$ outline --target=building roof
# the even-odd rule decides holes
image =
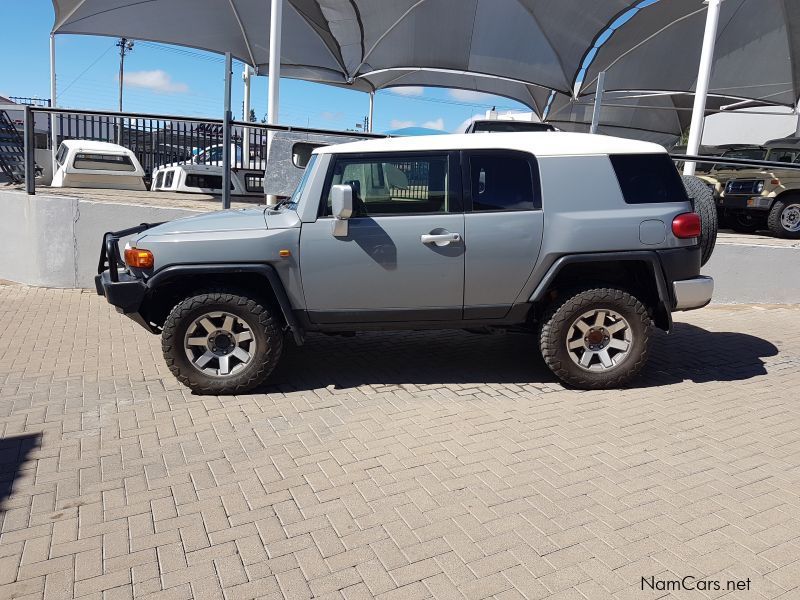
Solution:
[[[499,149],[529,152],[541,157],[550,156],[577,156],[584,155],[665,153],[665,149],[657,144],[608,136],[577,133],[553,132],[472,134],[459,134],[382,139],[361,141],[318,148],[314,152],[319,154],[340,153],[428,151],[480,149]]]

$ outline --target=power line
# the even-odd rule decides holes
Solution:
[[[117,42],[113,43],[102,53],[85,69],[67,85],[62,88],[57,94],[56,97],[59,98],[75,83],[93,67],[106,55],[109,51],[115,47],[116,43]]]

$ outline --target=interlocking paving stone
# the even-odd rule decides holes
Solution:
[[[312,335],[304,348],[291,347],[268,385],[252,394],[224,398],[195,396],[176,382],[162,362],[159,341],[88,292],[0,284],[0,491],[0,598],[225,598],[460,598],[617,600],[664,596],[641,588],[641,577],[751,580],[749,592],[674,592],[671,597],[796,598],[800,596],[800,341],[796,333],[800,306],[716,306],[679,316],[672,334],[657,333],[651,361],[640,379],[624,390],[585,392],[564,389],[543,366],[531,337],[518,334],[482,336],[459,332],[370,333],[347,339]]]

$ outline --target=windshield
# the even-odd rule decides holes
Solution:
[[[539,123],[519,121],[493,121],[489,122],[483,121],[479,121],[474,124],[473,132],[534,132],[553,131],[553,126],[545,123]]]
[[[744,148],[725,151],[722,155],[723,157],[739,159],[760,160],[765,160],[767,155],[767,150],[763,148]],[[737,170],[749,168],[749,167],[742,165],[733,165],[717,164],[712,170],[716,171],[725,170]]]
[[[309,160],[302,177],[294,192],[285,205],[294,210],[298,204],[303,191],[309,179],[317,158],[317,154],[312,154]]]

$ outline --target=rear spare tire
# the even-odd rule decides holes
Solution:
[[[701,265],[705,265],[712,256],[716,241],[719,226],[716,206],[713,193],[703,180],[694,176],[681,176],[688,196],[693,199],[695,212],[699,214],[701,219],[701,234],[700,241],[702,254]]]

